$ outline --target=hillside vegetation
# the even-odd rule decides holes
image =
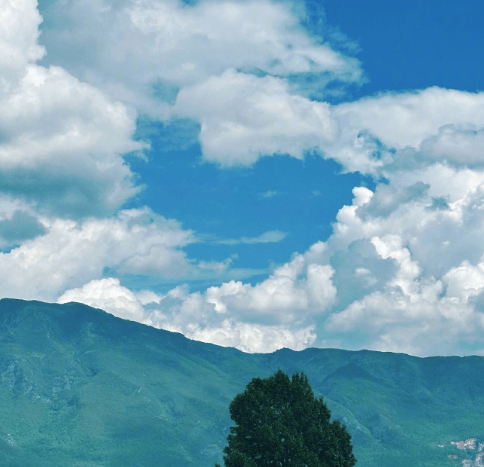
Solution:
[[[450,357],[418,358],[405,355],[364,351],[354,352],[330,349],[309,349],[299,352],[284,349],[271,354],[245,354],[237,350],[188,340],[184,336],[119,319],[102,311],[75,303],[60,305],[5,299],[0,301],[0,466],[43,467],[211,467],[221,459],[230,424],[228,405],[253,377],[269,375],[280,369],[289,374],[304,371],[317,395],[323,396],[333,416],[343,421],[352,435],[357,467],[441,467],[462,465],[462,460],[469,457],[475,466],[479,443],[484,436],[484,359],[479,357]],[[450,442],[476,438],[475,448],[461,449]]]

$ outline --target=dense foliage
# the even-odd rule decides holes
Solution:
[[[224,451],[225,467],[352,467],[357,462],[352,452],[351,437],[346,428],[337,420],[330,422],[331,414],[322,398],[316,398],[306,376],[296,373],[291,378],[279,369],[275,374],[266,379],[254,378],[243,393],[236,396],[230,405],[230,415],[236,426],[231,428],[231,432],[228,437],[228,444]]]

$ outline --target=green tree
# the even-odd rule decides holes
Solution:
[[[230,428],[230,433],[227,438],[227,445],[224,449],[224,462],[226,467],[351,467],[357,462],[352,452],[351,437],[346,428],[337,420],[330,422],[331,414],[322,398],[316,398],[305,374],[296,373],[291,378],[280,370],[266,379],[255,378],[248,384],[244,392],[236,396],[229,407],[231,417],[236,426]]]

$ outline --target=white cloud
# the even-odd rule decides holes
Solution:
[[[2,27],[0,31],[0,95],[12,91],[24,74],[27,64],[41,59],[45,53],[45,49],[36,43],[39,35],[38,27],[41,21],[41,17],[36,7],[37,3],[36,0],[17,0],[13,2],[9,0],[0,0],[0,23]]]
[[[272,198],[281,194],[281,193],[275,190],[269,190],[259,194],[262,198]]]
[[[425,167],[433,163],[446,163],[458,167],[482,166],[481,143],[484,124],[484,93],[473,93],[439,88],[435,87],[412,93],[382,95],[353,102],[332,106],[294,94],[284,79],[270,76],[258,77],[228,69],[222,74],[208,78],[204,81],[181,89],[175,103],[174,110],[177,114],[197,119],[202,123],[200,137],[205,159],[224,165],[251,165],[263,155],[286,154],[302,159],[306,151],[315,149],[325,157],[335,159],[348,171],[388,176],[401,169]]]
[[[5,169],[19,166],[28,168],[48,163],[52,160],[62,162],[62,153],[93,153],[93,171],[103,163],[108,164],[113,154],[131,151],[140,148],[140,144],[129,139],[135,128],[133,117],[122,104],[114,101],[92,86],[80,82],[61,68],[57,67],[46,68],[30,64],[26,69],[26,73],[16,90],[3,100],[5,108],[1,115],[0,125],[4,138],[8,139],[8,143],[3,143],[0,155],[0,161]]]
[[[142,149],[143,145],[131,139],[135,129],[135,113],[90,85],[81,82],[59,67],[45,68],[34,63],[43,56],[43,48],[37,44],[40,17],[34,1],[21,0],[17,2],[3,2],[0,15],[5,26],[0,34],[0,105],[2,109],[0,116],[0,191],[23,200],[45,213],[54,213],[69,217],[107,214],[120,207],[128,199],[139,191],[132,179],[132,173],[121,157],[123,153]]]
[[[242,316],[247,320],[255,322],[259,321],[274,324],[285,324],[296,321],[301,321],[312,313],[324,312],[333,302],[336,294],[331,278],[334,272],[330,266],[312,265],[306,266],[304,255],[298,255],[289,263],[276,269],[270,277],[255,286],[234,281],[228,282],[219,287],[209,287],[205,294],[206,301],[214,306],[217,313],[227,313]]]
[[[291,262],[275,270],[269,278],[254,286],[233,280],[216,287],[209,287],[204,293],[196,292],[190,293],[187,287],[177,287],[163,296],[149,291],[133,292],[120,285],[120,281],[114,278],[93,280],[82,287],[68,290],[57,300],[61,303],[76,301],[102,308],[115,315],[138,321],[156,327],[182,333],[191,338],[226,346],[232,346],[248,352],[270,352],[282,347],[288,347],[299,350],[312,344],[316,341],[315,325],[308,322],[312,315],[323,312],[328,309],[335,300],[336,290],[331,281],[333,271],[330,266],[306,264],[311,255],[320,254],[320,246],[316,246],[305,255],[295,256]]]
[[[202,292],[190,293],[186,290],[172,302],[160,301],[158,326],[179,331],[189,336],[253,351],[261,350],[255,339],[242,344],[235,329],[261,326],[288,331],[294,340],[273,344],[301,348],[308,345],[327,345],[346,348],[369,348],[377,350],[404,352],[420,355],[479,353],[484,349],[482,334],[484,327],[484,207],[482,185],[453,196],[452,201],[437,203],[432,195],[432,179],[425,183],[412,181],[411,185],[383,183],[373,192],[367,188],[355,187],[353,205],[341,208],[332,235],[325,243],[318,242],[302,255],[295,255],[291,261],[275,270],[268,278],[254,285],[238,281],[230,281]],[[458,178],[462,175],[453,168],[452,175]],[[257,337],[259,331],[254,328],[253,335]],[[306,331],[313,337],[308,341]],[[451,182],[448,191],[454,190]]]
[[[284,80],[268,76],[261,78],[227,69],[222,75],[209,78],[203,83],[183,88],[178,95],[174,108],[177,114],[198,119],[201,123],[200,139],[205,159],[224,165],[245,165],[254,163],[260,156],[278,154],[287,154],[302,159],[305,151],[320,147],[326,142],[334,138],[337,130],[331,118],[328,104],[314,101],[290,93],[289,86]]]
[[[404,281],[395,280],[388,283],[382,291],[373,292],[352,303],[346,308],[331,315],[324,325],[325,333],[346,334],[345,347],[357,349],[363,347],[376,350],[402,352],[420,355],[447,355],[468,353],[470,348],[474,348],[474,352],[481,350],[484,346],[481,338],[484,325],[484,315],[480,309],[467,302],[466,295],[478,295],[478,290],[456,283],[467,273],[475,276],[474,271],[466,271],[457,278],[452,277],[454,270],[439,280],[419,275],[410,280]],[[445,290],[443,282],[448,280],[451,288]],[[398,275],[405,275],[402,266]],[[355,340],[352,344],[350,336]]]
[[[52,212],[65,216],[102,215],[113,211],[139,191],[132,179],[132,174],[120,154],[141,149],[142,145],[133,141],[131,137],[135,129],[134,116],[121,104],[113,101],[94,88],[80,82],[58,67],[47,69],[34,65],[29,65],[26,74],[15,91],[0,100],[0,104],[4,110],[0,116],[0,132],[3,136],[0,146],[1,191],[23,199],[45,212]]]
[[[43,13],[55,27],[44,28],[42,40],[50,54],[45,58],[49,63],[62,65],[78,77],[104,89],[118,98],[135,106],[142,111],[157,115],[163,112],[163,106],[153,100],[152,85],[158,81],[163,82],[161,97],[171,99],[177,88],[200,83],[229,69],[256,70],[275,75],[283,75],[314,72],[323,72],[331,78],[348,81],[361,79],[361,71],[358,62],[335,51],[327,44],[307,33],[300,24],[300,18],[285,4],[264,0],[252,1],[202,1],[190,6],[178,0],[157,1],[153,0],[123,1],[78,0],[66,3],[58,1]]]
[[[344,128],[353,128],[358,131],[365,131],[377,138],[386,146],[398,149],[402,149],[408,146],[418,148],[425,139],[437,134],[440,128],[446,125],[453,124],[464,129],[471,129],[484,127],[484,93],[474,93],[434,87],[419,91],[399,94],[395,93],[362,99],[357,101],[336,106],[334,110],[335,116]]]
[[[446,295],[455,298],[460,302],[467,303],[470,297],[477,296],[484,290],[484,262],[479,262],[474,267],[468,260],[464,260],[460,265],[449,270],[443,277],[447,287]]]
[[[315,341],[314,327],[310,326],[294,330],[280,325],[268,325],[241,322],[225,317],[220,323],[209,315],[219,313],[206,304],[212,303],[205,300],[198,294],[188,294],[179,288],[172,290],[165,297],[148,291],[135,293],[120,284],[120,280],[113,278],[92,281],[79,288],[68,290],[58,299],[58,303],[78,302],[102,309],[116,316],[176,332],[181,332],[190,338],[201,341],[214,343],[224,346],[232,346],[248,352],[270,352],[286,346],[300,351]],[[170,311],[161,312],[157,306],[145,307],[154,303]],[[177,316],[168,316],[170,312]]]
[[[204,0],[191,7],[174,0],[56,1],[46,11],[50,19],[41,39],[48,52],[42,67],[38,63],[45,51],[37,44],[40,18],[33,0],[2,3],[0,18],[7,26],[0,34],[0,177],[0,245],[16,247],[0,254],[0,295],[23,298],[77,300],[106,309],[114,314],[183,333],[187,336],[253,351],[269,351],[282,346],[299,349],[312,344],[400,351],[419,354],[483,352],[484,317],[484,167],[482,153],[484,126],[484,94],[434,88],[409,93],[380,95],[334,106],[298,95],[290,80],[293,75],[326,74],[329,80],[356,81],[362,79],[358,62],[340,54],[302,29],[300,18],[283,3]],[[374,175],[376,189],[355,187],[353,204],[340,209],[330,238],[293,257],[257,284],[233,280],[192,293],[187,287],[177,287],[162,296],[149,289],[138,293],[120,284],[131,274],[173,279],[223,277],[232,262],[191,261],[182,248],[197,240],[194,233],[146,209],[117,212],[139,189],[121,155],[143,147],[132,140],[137,110],[156,118],[187,117],[201,122],[200,140],[205,158],[222,166],[254,164],[262,155],[284,154],[301,159],[308,150],[316,149],[323,157],[336,159],[345,170]],[[283,240],[283,232],[273,231],[236,240],[248,244]]]
[[[478,130],[472,129],[460,129],[453,125],[445,125],[440,127],[437,134],[428,138],[422,142],[420,149],[420,153],[424,161],[428,163],[436,162],[445,163],[458,168],[478,168],[482,170],[484,163],[484,127]],[[484,121],[478,121],[476,127],[484,126]],[[468,122],[466,126],[472,126]]]
[[[247,244],[270,243],[275,243],[279,242],[283,240],[287,237],[288,233],[277,230],[271,230],[273,231],[268,231],[256,237],[242,237],[239,239],[233,239],[217,240],[216,243],[221,244],[233,245],[240,244]]]
[[[333,270],[327,265],[306,264],[308,259],[319,249],[318,245],[305,256],[301,255],[295,256],[291,262],[275,270],[269,278],[254,286],[234,280],[224,283],[219,287],[211,286],[203,293],[197,292],[189,293],[187,289],[177,287],[153,305],[145,309],[146,317],[144,323],[182,333],[191,338],[226,346],[232,346],[248,352],[270,352],[282,347],[288,347],[299,350],[311,345],[316,339],[315,326],[309,322],[312,315],[323,312],[328,309],[335,300],[336,290],[331,281]]]
[[[315,340],[314,327],[309,327],[298,330],[290,329],[279,326],[270,326],[242,323],[233,323],[229,321],[223,321],[219,327],[213,328],[197,329],[187,334],[190,338],[204,342],[214,343],[223,346],[230,346],[246,352],[255,353],[263,353],[272,352],[283,347],[298,350],[302,350],[310,346]]]
[[[367,189],[359,190],[360,200],[340,211],[334,235],[328,241],[327,250],[332,257],[330,261],[336,270],[334,283],[338,290],[337,302],[326,321],[319,321],[323,327],[318,336],[347,334],[343,346],[353,348],[368,348],[406,352],[421,355],[465,353],[482,350],[484,343],[481,337],[484,324],[484,315],[480,297],[484,287],[484,268],[480,260],[484,250],[482,224],[482,187],[464,193],[463,197],[436,208],[429,189],[412,185],[403,190],[402,186],[391,184],[379,186],[375,194],[371,196]],[[370,254],[367,249],[363,272],[359,258],[362,249],[355,246],[369,240],[375,251]],[[370,287],[358,287],[357,277],[372,277]],[[342,269],[355,269],[355,282],[348,282],[349,275],[342,274]],[[342,300],[345,288],[353,291],[350,300]],[[345,251],[353,253],[344,256],[344,263],[335,261]],[[382,261],[391,261],[394,267],[382,267]],[[375,253],[382,259],[379,263],[373,260]],[[345,283],[340,282],[340,278],[346,279]]]
[[[127,272],[145,275],[152,275],[160,279],[187,278],[205,274],[205,270],[199,268],[195,261],[188,259],[182,249],[187,244],[196,241],[192,231],[182,229],[178,222],[166,219],[145,208],[144,209],[120,211],[116,217],[101,219],[90,218],[79,222],[68,220],[41,218],[39,219],[46,233],[24,243],[8,252],[0,253],[0,268],[1,274],[0,296],[29,299],[54,300],[67,289],[80,287],[88,282],[101,279],[107,267],[120,273]]]
[[[337,129],[326,103],[313,101],[302,96],[293,81],[298,77],[312,76],[311,81],[320,95],[329,81],[361,83],[362,74],[359,62],[334,50],[329,43],[306,30],[302,25],[304,14],[301,7],[298,12],[285,3],[271,1],[205,0],[189,6],[178,0],[126,0],[122,1],[76,0],[71,2],[58,1],[44,11],[50,26],[43,29],[42,42],[49,52],[44,63],[62,66],[74,75],[144,113],[162,120],[181,117],[194,119],[201,124],[200,140],[204,159],[226,166],[250,165],[263,156],[285,153],[301,159],[306,151],[321,147],[335,136]]]
[[[118,317],[160,328],[164,328],[174,332],[182,332],[189,338],[204,342],[209,342],[224,346],[235,347],[246,352],[271,352],[282,347],[288,347],[297,350],[301,350],[312,344],[316,338],[313,325],[296,330],[281,326],[239,322],[232,319],[224,319],[220,322],[211,322],[207,309],[204,317],[201,312],[200,305],[201,296],[197,294],[188,295],[179,288],[172,290],[165,296],[155,294],[149,291],[143,291],[135,293],[121,285],[119,280],[113,277],[89,282],[82,287],[66,291],[57,301],[58,303],[79,302],[96,308],[100,308]],[[177,316],[170,317],[158,310],[156,306],[146,307],[146,305],[156,303],[162,307],[169,308],[169,303],[181,298],[185,301],[178,301],[176,308]]]
[[[283,153],[301,159],[306,151],[314,149],[341,163],[346,170],[379,175],[395,171],[395,164],[408,164],[410,158],[418,165],[427,165],[429,159],[461,164],[474,164],[480,161],[474,150],[480,148],[479,130],[484,127],[484,93],[471,93],[434,87],[416,92],[381,95],[331,107],[301,96],[287,83],[286,78],[307,73],[325,73],[324,80],[361,81],[361,70],[357,61],[334,51],[328,43],[305,30],[301,24],[301,16],[283,3],[267,1],[204,1],[188,6],[177,0],[104,1],[96,0],[57,2],[45,11],[51,25],[43,30],[42,40],[48,49],[47,63],[62,65],[76,76],[98,87],[118,99],[157,118],[190,117],[201,123],[200,139],[204,158],[224,166],[250,165],[263,156]],[[453,135],[454,149],[446,142],[449,131],[461,134],[461,142]],[[462,141],[466,146],[466,161],[456,151]],[[409,155],[405,148],[419,150],[417,155]],[[399,157],[394,156],[393,150],[400,151]]]
[[[433,87],[420,91],[398,94],[394,93],[364,98],[357,101],[342,104],[331,107],[331,116],[339,130],[338,137],[329,144],[322,146],[326,157],[333,158],[342,164],[345,170],[387,176],[400,168],[407,170],[421,166],[426,167],[429,163],[446,162],[460,166],[479,164],[479,156],[473,151],[479,147],[480,131],[484,126],[484,93],[475,93]]]
[[[116,316],[134,321],[143,322],[145,315],[141,300],[130,290],[120,285],[120,280],[113,278],[108,278],[104,279],[91,281],[80,288],[70,289],[60,296],[57,303],[79,302],[96,308],[100,308]]]

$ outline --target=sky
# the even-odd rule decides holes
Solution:
[[[0,0],[0,296],[60,303],[79,301],[126,319],[185,334],[188,338],[253,352],[324,347],[401,352],[419,356],[484,354],[484,43],[481,2],[430,2],[257,0]]]

